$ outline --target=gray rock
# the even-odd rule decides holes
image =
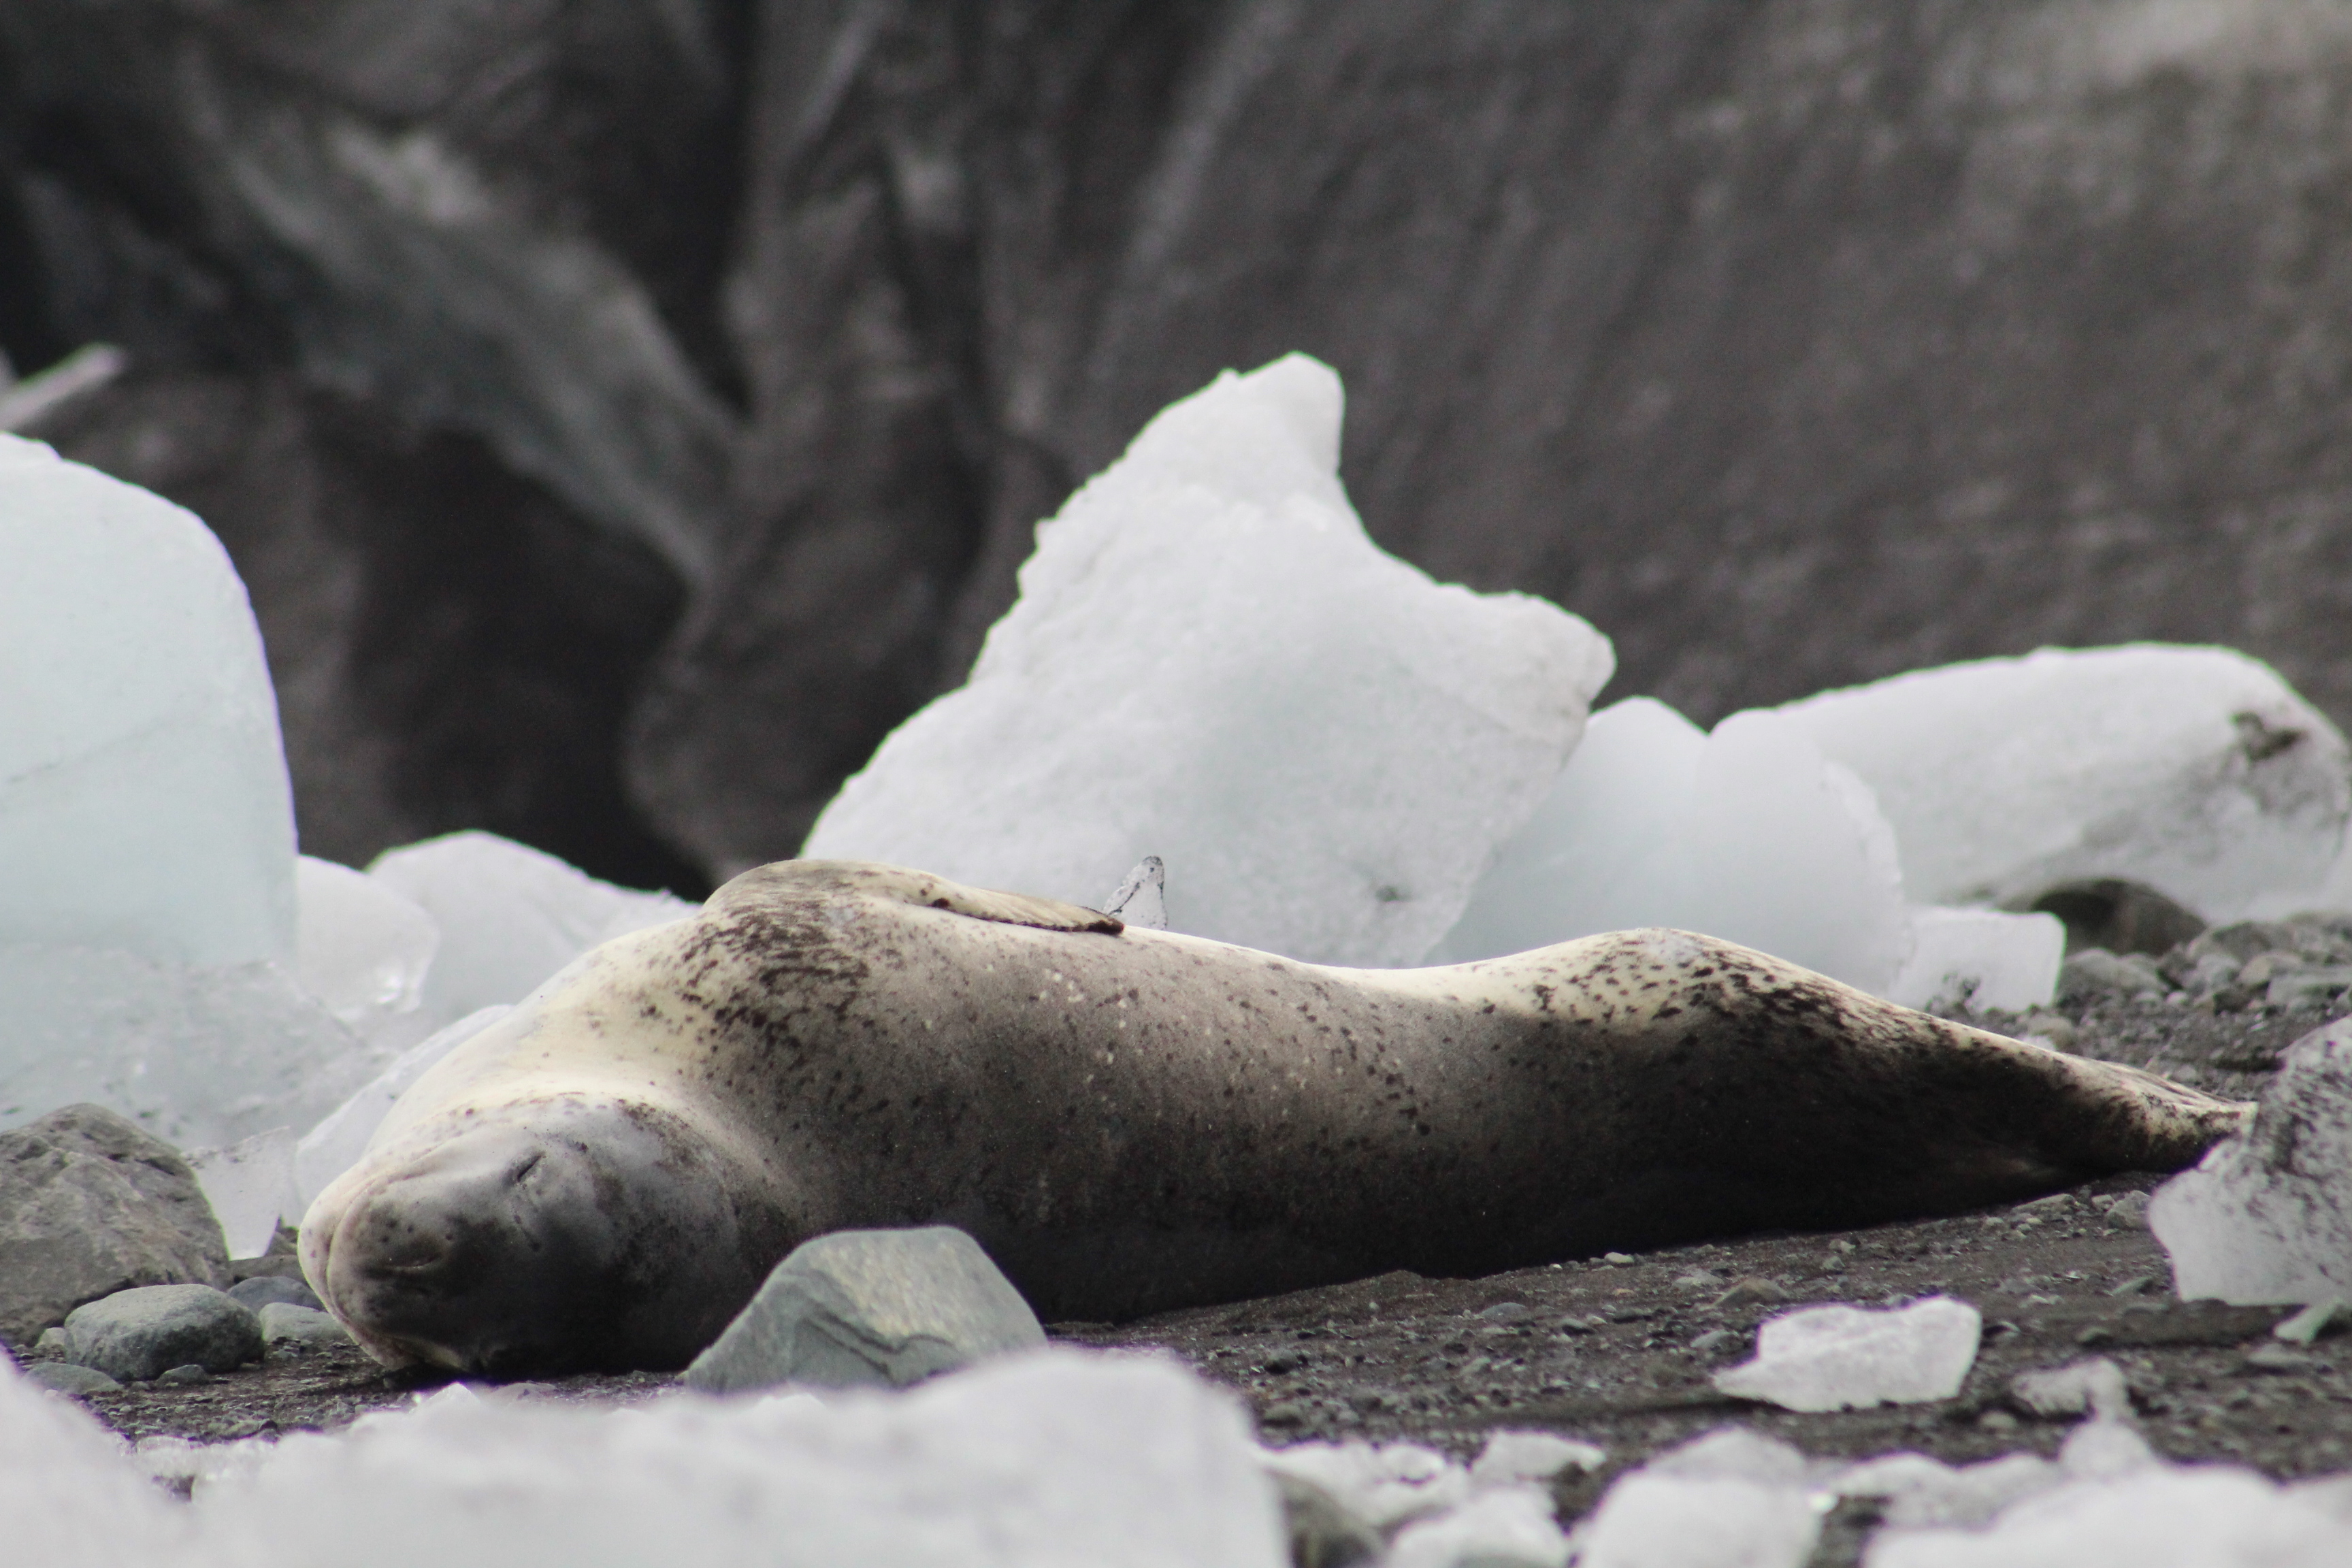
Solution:
[[[27,1345],[75,1308],[134,1286],[168,1283],[227,1285],[230,1268],[221,1230],[190,1169],[176,1151],[110,1110],[86,1104],[67,1107],[0,1135],[0,1340]]]
[[[268,1354],[298,1353],[354,1342],[341,1322],[323,1310],[281,1301],[271,1301],[259,1308],[258,1316],[261,1336]]]
[[[1045,1335],[1032,1310],[969,1235],[950,1227],[838,1232],[805,1243],[776,1267],[751,1301],[683,1374],[688,1386],[715,1392],[795,1382],[827,1386],[902,1386],[994,1353],[1041,1345]]]
[[[193,1363],[218,1373],[259,1358],[263,1350],[260,1321],[251,1310],[210,1286],[182,1284],[152,1286],[122,1291],[77,1309],[65,1321],[72,1361],[125,1382],[152,1379],[166,1370]]]
[[[70,1346],[70,1342],[61,1325],[44,1330],[33,1349],[33,1354],[40,1358],[61,1361],[67,1359]]]
[[[2069,955],[2062,967],[2057,991],[2062,1006],[2112,994],[2133,995],[2165,994],[2172,988],[2153,960],[2139,952],[2120,957],[2103,949],[2092,948]]]
[[[323,1312],[323,1304],[302,1278],[279,1275],[256,1275],[247,1278],[230,1287],[226,1294],[260,1314],[271,1304],[283,1304]],[[264,1316],[265,1332],[268,1318]]]
[[[2327,1006],[2352,988],[2352,967],[2305,968],[2273,975],[2264,990],[2264,1002],[2268,1007],[2280,1010],[2315,1009]]]
[[[55,1393],[75,1395],[96,1392],[117,1391],[122,1386],[119,1382],[96,1369],[70,1363],[59,1362],[26,1366],[24,1373],[26,1381]]]
[[[201,1363],[190,1363],[168,1368],[157,1374],[153,1381],[159,1384],[180,1385],[202,1384],[213,1381],[214,1373]]]

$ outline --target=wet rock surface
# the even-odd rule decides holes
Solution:
[[[2145,1195],[2161,1178],[2143,1173],[2103,1178],[2068,1192],[1995,1210],[1832,1234],[1757,1237],[1449,1281],[1402,1274],[1116,1325],[1051,1324],[1057,1341],[1173,1353],[1244,1398],[1270,1445],[1311,1438],[1411,1438],[1471,1458],[1496,1428],[1533,1428],[1601,1445],[1608,1458],[1590,1474],[1569,1468],[1552,1485],[1564,1519],[1588,1510],[1616,1474],[1713,1427],[1734,1422],[1822,1456],[1864,1457],[1908,1447],[1958,1464],[2023,1450],[2053,1456],[2078,1417],[2049,1373],[2100,1359],[2113,1365],[2139,1428],[2160,1456],[2250,1464],[2282,1478],[2352,1469],[2352,1338],[2334,1316],[2305,1343],[2273,1334],[2294,1311],[2174,1300],[2166,1258],[2145,1226]],[[1957,1396],[1931,1403],[1804,1415],[1724,1396],[1714,1374],[1749,1357],[1760,1324],[1797,1305],[1836,1302],[1883,1306],[1939,1293],[1972,1303],[1983,1315],[1982,1346]],[[83,1395],[90,1408],[125,1435],[216,1439],[341,1424],[407,1399],[433,1380],[385,1374],[351,1346],[331,1346],[179,1386],[151,1384]],[[2077,1050],[2165,1070],[2227,1095],[2258,1090],[2278,1049],[2324,1022],[2324,1013],[2201,1012],[2185,1003],[2119,996],[2086,1007],[2074,1021]],[[637,1373],[509,1385],[520,1397],[622,1404],[676,1384],[668,1374]],[[1866,1505],[1843,1505],[1815,1561],[1849,1561],[1871,1523]],[[2106,1373],[2075,1373],[2084,1405],[2114,1398]]]

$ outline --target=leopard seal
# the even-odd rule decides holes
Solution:
[[[689,920],[625,936],[590,952],[427,1073],[395,1106],[360,1163],[320,1194],[301,1225],[302,1268],[321,1299],[376,1358],[493,1375],[680,1365],[711,1340],[793,1246],[835,1228],[950,1224],[974,1236],[1045,1319],[1111,1320],[1405,1268],[1449,1277],[1763,1227],[1838,1228],[2013,1200],[2113,1170],[2182,1168],[2251,1111],[2126,1067],[2077,1058],[1909,1011],[1738,945],[1665,929],[1601,935],[1496,960],[1403,972],[1337,969],[1120,921],[1076,905],[961,887],[922,872],[851,862],[791,861],[745,872]]]

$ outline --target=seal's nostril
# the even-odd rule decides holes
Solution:
[[[509,1185],[519,1185],[537,1169],[545,1158],[545,1152],[541,1150],[533,1150],[522,1157],[508,1173],[507,1181]]]

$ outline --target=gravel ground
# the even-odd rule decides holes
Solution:
[[[1411,1438],[1468,1455],[1495,1426],[1546,1428],[1602,1444],[1610,1465],[1562,1488],[1563,1516],[1582,1511],[1616,1472],[1716,1426],[1737,1421],[1820,1455],[1866,1455],[1906,1447],[1963,1462],[2023,1449],[2053,1454],[2069,1425],[2034,1420],[2006,1396],[2015,1373],[2100,1353],[2124,1368],[2148,1441],[2167,1457],[2244,1462],[2283,1478],[2352,1468],[2352,1337],[2288,1348],[2268,1333],[2284,1311],[2175,1300],[2164,1256],[2135,1211],[2159,1177],[2127,1174],[2010,1208],[1843,1233],[1765,1236],[1452,1281],[1396,1273],[1341,1286],[1113,1325],[1055,1324],[1055,1338],[1097,1346],[1171,1352],[1244,1396],[1270,1443],[1331,1437]],[[1801,1415],[1717,1396],[1709,1374],[1748,1355],[1758,1323],[1796,1303],[1894,1302],[1939,1291],[1976,1303],[1987,1321],[1983,1349],[1961,1394],[1946,1403]],[[123,1434],[218,1439],[338,1425],[408,1398],[426,1382],[383,1375],[355,1352],[332,1352],[245,1370],[205,1384],[90,1395],[89,1406]],[[2074,1050],[2156,1068],[2219,1093],[2252,1097],[2283,1048],[2324,1021],[2319,1014],[2210,1013],[2155,999],[2107,999],[2079,1012]],[[622,1403],[669,1385],[667,1377],[637,1373],[512,1385],[520,1397]],[[1869,1519],[1842,1512],[1817,1562],[1849,1560]]]

